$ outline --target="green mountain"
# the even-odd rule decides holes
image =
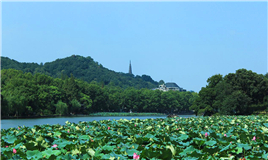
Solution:
[[[89,82],[96,81],[105,85],[110,85],[122,87],[122,88],[133,87],[138,89],[143,88],[149,88],[149,89],[157,87],[158,82],[154,81],[150,76],[146,75],[139,76],[139,75],[135,76],[131,74],[117,72],[107,69],[97,62],[96,62],[90,57],[85,57],[77,55],[73,55],[62,59],[58,59],[52,62],[48,62],[44,64],[30,63],[22,63],[7,57],[1,57],[1,69],[7,69],[11,68],[24,71],[22,72],[31,72],[32,74],[39,73],[43,73],[50,76],[57,78],[62,78],[67,75],[68,77],[72,74],[77,78]]]

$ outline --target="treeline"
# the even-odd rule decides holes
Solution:
[[[52,62],[48,62],[44,64],[43,63],[39,64],[35,63],[22,63],[7,57],[1,57],[1,69],[12,69],[21,70],[25,73],[29,72],[33,74],[39,73],[48,75],[54,78],[62,78],[66,76],[70,77],[72,73],[73,76],[81,80],[89,82],[95,81],[104,85],[111,85],[118,86],[125,89],[129,87],[133,87],[137,89],[146,88],[150,89],[158,87],[159,82],[154,81],[149,75],[135,76],[131,74],[117,72],[107,69],[97,62],[96,62],[90,57],[85,57],[77,55],[73,55],[62,59],[58,59]],[[128,71],[128,66],[126,66],[126,71]]]
[[[2,117],[15,116],[37,116],[54,115],[87,114],[97,112],[118,112],[123,111],[128,112],[132,109],[132,112],[157,112],[159,113],[188,112],[189,108],[197,97],[197,93],[192,92],[179,92],[175,91],[163,92],[158,90],[142,89],[136,89],[132,87],[125,89],[112,85],[104,85],[95,81],[89,83],[79,79],[75,79],[73,75],[69,77],[53,78],[47,75],[38,73],[34,74],[12,69],[3,69],[1,72],[1,113]]]
[[[213,76],[207,79],[208,84],[205,88],[204,86],[199,93],[199,97],[198,97],[190,108],[190,109],[194,110],[196,114],[208,116],[213,115],[247,115],[254,114],[259,112],[264,111],[268,112],[268,74],[264,75],[253,72],[249,70],[243,69],[239,69],[234,73],[230,73],[224,77],[219,74]]]

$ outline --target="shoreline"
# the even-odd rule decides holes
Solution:
[[[125,117],[134,116],[142,116],[140,117],[147,116],[167,116],[170,114],[160,114],[156,115],[156,113],[149,114],[145,115],[138,115],[141,113],[122,113],[122,115],[118,115],[118,112],[117,115],[61,115],[63,116],[57,115],[40,116],[20,116],[16,117],[12,116],[6,117],[1,117],[1,120],[12,119],[31,119],[48,118],[52,118],[69,117],[101,117],[99,116],[104,117],[110,117],[127,116]],[[180,116],[178,115],[194,115],[196,114],[188,113],[179,113],[174,115]],[[127,114],[128,115],[123,115],[123,114]]]

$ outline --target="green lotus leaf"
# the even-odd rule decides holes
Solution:
[[[2,139],[6,142],[10,144],[13,144],[17,139],[17,137],[12,135],[11,136],[9,135],[5,136],[3,136]]]
[[[243,153],[243,148],[241,147],[236,147],[237,150],[236,153],[237,154]]]
[[[127,149],[126,151],[128,156],[133,156],[134,153],[138,154],[137,153],[139,152],[135,149]]]
[[[106,145],[102,147],[103,150],[112,151],[114,151],[112,150],[116,147],[114,146],[110,146]]]
[[[268,123],[267,123],[262,124],[268,128]]]
[[[187,156],[186,155],[191,153],[192,152],[196,150],[193,146],[190,146],[186,148],[183,152],[179,153],[179,155],[183,156]]]
[[[151,126],[149,126],[145,128],[147,129],[145,130],[150,130],[154,127]]]
[[[54,136],[59,136],[63,133],[57,131],[57,132],[54,133]]]
[[[220,150],[219,152],[222,152],[228,150],[232,144],[230,142],[229,145],[228,145]]]
[[[211,140],[210,141],[206,141],[205,144],[211,146],[213,146],[218,142]]]
[[[52,155],[56,155],[56,156],[62,153],[60,152],[62,151],[56,150],[51,149],[53,148],[49,148],[45,150],[46,151],[41,152],[43,157],[44,155],[47,159],[48,158]]]
[[[83,154],[82,158],[80,159],[90,159],[91,158],[90,155],[86,154]]]
[[[182,140],[187,140],[189,136],[186,134],[182,134],[179,138],[178,136],[178,140],[184,141]]]
[[[75,149],[71,151],[71,154],[74,155],[81,154],[81,151],[77,150],[79,149]]]
[[[95,153],[95,151],[91,148],[90,148],[87,150],[89,154],[93,157],[94,157]]]
[[[38,150],[32,150],[34,151],[29,150],[26,152],[27,158],[28,159],[37,159],[42,158],[42,153]]]
[[[264,127],[261,127],[261,128],[263,132],[264,133],[268,133],[268,128]]]
[[[87,135],[83,135],[78,137],[80,138],[78,139],[88,140],[91,138]]]
[[[267,154],[265,150],[263,154],[262,153],[262,158],[267,159],[268,159],[268,151]]]
[[[36,138],[36,141],[43,141],[44,139],[44,138],[40,136]]]
[[[116,158],[109,155],[110,154],[106,154],[104,155],[100,158],[107,160],[114,160]]]
[[[250,145],[246,144],[239,143],[238,142],[237,147],[244,148],[246,150],[248,150],[252,148]]]

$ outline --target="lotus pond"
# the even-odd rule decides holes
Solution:
[[[115,120],[106,120],[87,122],[72,123],[67,121],[65,125],[37,125],[30,127],[19,126],[18,128],[10,128],[6,130],[1,129],[1,159],[99,159],[134,159],[148,159],[152,160],[161,159],[188,159],[186,160],[203,159],[268,159],[268,116],[219,116],[217,117],[167,118],[147,119],[143,120],[139,119],[125,120],[127,119]]]

